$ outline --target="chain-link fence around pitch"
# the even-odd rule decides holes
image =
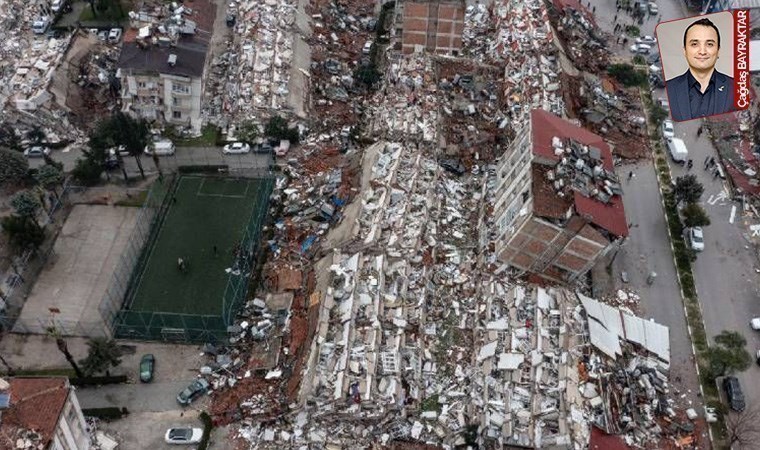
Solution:
[[[274,186],[274,178],[269,171],[235,171],[236,174],[182,175],[172,182],[169,195],[165,195],[157,218],[150,221],[152,228],[147,239],[135,239],[136,243],[144,243],[136,259],[131,275],[115,281],[107,296],[104,319],[117,303],[121,306],[113,317],[114,335],[122,338],[192,342],[213,341],[226,338],[227,330],[245,299],[259,246],[259,238],[268,207],[269,197]],[[182,259],[187,267],[181,269],[178,259]],[[121,293],[122,303],[116,301]]]
[[[161,178],[156,181],[148,192],[137,218],[135,226],[113,274],[109,285],[99,307],[100,314],[107,325],[113,326],[115,320],[133,283],[137,268],[141,258],[145,258],[148,254],[144,250],[150,246],[151,239],[155,239],[155,233],[158,228],[158,223],[161,219],[168,205],[169,194],[178,177],[173,174]]]

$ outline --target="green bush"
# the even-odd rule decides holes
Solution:
[[[78,159],[75,167],[72,172],[72,174],[75,180],[85,186],[92,186],[100,182],[100,176],[103,171],[102,167],[89,159]]]
[[[645,58],[641,55],[635,55],[633,59],[633,63],[637,65],[641,65],[646,64],[646,62]]]
[[[200,413],[200,418],[203,423],[203,435],[201,440],[198,446],[198,450],[206,450],[208,447],[211,432],[213,428],[213,422],[210,416],[204,411]]]
[[[640,70],[635,70],[631,64],[613,64],[608,69],[608,74],[627,87],[642,86],[647,86],[648,82],[646,73]]]
[[[83,409],[82,411],[84,416],[93,417],[100,419],[106,420],[119,419],[129,414],[129,413],[126,407],[119,408],[117,407],[107,407],[103,408],[97,408]]]
[[[640,36],[640,30],[637,26],[631,25],[627,26],[626,25],[625,31],[627,34],[635,38]]]

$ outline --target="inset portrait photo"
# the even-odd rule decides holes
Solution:
[[[674,121],[683,121],[732,112],[742,108],[737,108],[735,74],[738,70],[736,63],[736,16],[731,12],[726,11],[717,13],[698,16],[661,23],[655,28],[659,46],[671,116]]]

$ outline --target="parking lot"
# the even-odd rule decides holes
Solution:
[[[130,414],[127,418],[111,422],[99,422],[98,429],[102,431],[119,442],[118,450],[167,450],[181,448],[194,448],[194,446],[186,446],[180,447],[164,443],[164,436],[167,430],[172,427],[183,426],[202,428],[202,423],[199,418],[199,412],[194,410],[174,411]],[[209,446],[215,450],[229,450],[233,448],[226,438],[228,429],[213,429]]]

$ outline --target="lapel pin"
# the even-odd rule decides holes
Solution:
[[[722,86],[721,86],[717,89],[721,92],[723,92],[724,88],[723,84]]]

